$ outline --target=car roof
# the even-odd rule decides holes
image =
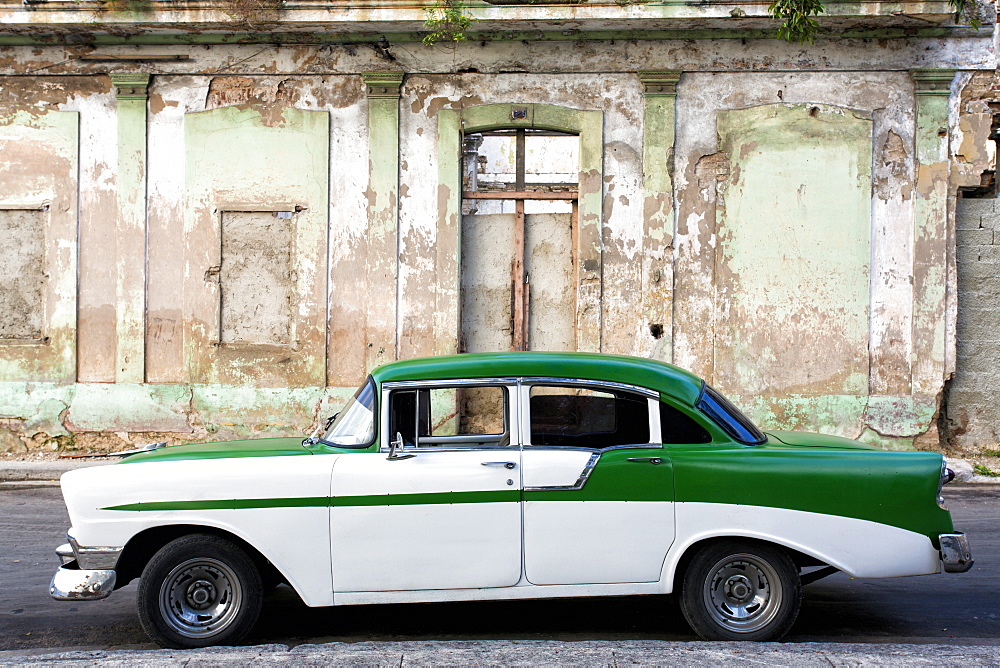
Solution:
[[[421,358],[390,363],[375,369],[373,376],[377,383],[419,380],[449,380],[471,378],[524,377],[546,377],[619,382],[645,387],[676,398],[693,405],[701,394],[702,380],[690,372],[660,361],[637,357],[587,353],[530,351],[523,352],[479,353]]]

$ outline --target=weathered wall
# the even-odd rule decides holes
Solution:
[[[719,148],[728,158],[727,177],[718,187],[715,259],[715,330],[713,376],[716,382],[739,387],[746,395],[867,395],[869,370],[870,263],[872,124],[869,114],[837,107],[802,104],[772,104],[718,113]]]
[[[944,89],[917,82],[908,70],[924,66],[977,68],[993,64],[985,38],[885,39],[875,48],[856,38],[811,47],[737,40],[465,43],[452,48],[393,45],[389,51],[350,45],[105,47],[113,56],[157,52],[157,66],[79,59],[92,47],[0,47],[0,120],[0,136],[22,153],[0,152],[0,169],[42,174],[53,183],[46,236],[47,279],[43,345],[0,344],[0,442],[36,446],[58,440],[116,448],[123,440],[220,438],[248,434],[301,433],[350,393],[373,365],[394,359],[459,350],[464,281],[476,278],[462,249],[496,264],[473,266],[490,289],[502,290],[509,259],[508,235],[479,227],[462,242],[460,182],[461,131],[504,125],[556,129],[579,134],[580,217],[576,227],[548,235],[540,224],[562,225],[568,214],[539,217],[528,229],[529,271],[552,290],[535,297],[556,315],[531,321],[533,346],[655,356],[694,369],[745,404],[767,427],[816,428],[901,448],[935,441],[934,418],[947,370],[950,277],[947,173],[960,151],[947,152],[948,101],[958,99],[962,82],[949,94],[950,70],[936,74]],[[72,164],[23,155],[21,127],[42,128],[40,119],[65,119],[48,144],[80,146]],[[0,178],[0,205],[28,201],[32,188]],[[507,335],[489,324],[484,348],[499,348]],[[952,135],[971,112],[954,107]],[[797,150],[788,154],[780,139],[793,129]],[[149,69],[137,84],[122,77],[125,70]],[[527,110],[526,120],[512,120],[513,106]],[[772,126],[735,119],[761,116]]]
[[[7,275],[13,281],[5,286],[3,301],[16,312],[5,317],[7,336],[0,335],[0,381],[34,380],[62,382],[73,381],[76,372],[78,173],[79,115],[75,112],[37,108],[25,109],[10,105],[0,108],[0,208],[5,209],[6,232],[11,235],[9,252],[31,253],[32,258],[18,257],[5,271],[16,271],[17,264],[32,259],[39,263],[20,279]],[[24,228],[24,220],[41,225],[40,229],[31,231]],[[18,310],[18,302],[27,297],[31,304]]]
[[[997,400],[997,389],[1000,385],[1000,199],[958,199],[956,220],[958,285],[957,364],[955,376],[948,386],[945,409],[942,421],[945,434],[954,449],[972,454],[983,447],[995,447],[1000,441],[1000,404]]]
[[[914,289],[916,229],[920,221],[914,197],[916,115],[912,80],[904,73],[759,74],[752,88],[737,74],[703,74],[684,76],[679,87],[676,178],[678,200],[674,303],[674,362],[692,369],[740,399],[765,424],[787,428],[819,429],[907,448],[921,435],[936,445],[933,420],[943,373],[934,392],[924,392],[914,384],[912,366],[917,358],[925,357],[943,364],[944,340],[922,351],[913,319],[924,302],[936,303],[934,295]],[[841,165],[821,176],[848,201],[809,207],[809,200],[821,202],[817,166],[802,165],[801,174],[785,173],[780,156],[757,170],[756,178],[770,179],[765,191],[746,194],[761,208],[767,203],[756,198],[772,192],[770,204],[791,211],[806,209],[809,215],[778,217],[776,227],[757,216],[752,224],[767,256],[766,266],[755,269],[758,285],[774,292],[768,298],[786,310],[762,331],[779,329],[786,343],[777,349],[752,342],[756,330],[737,340],[719,328],[730,316],[717,312],[721,292],[723,308],[735,290],[737,300],[744,299],[725,262],[733,253],[727,230],[731,184],[747,177],[736,173],[757,160],[754,145],[744,145],[736,155],[728,155],[719,144],[721,119],[730,109],[789,109],[789,133],[797,123],[819,127],[831,113],[861,117],[860,141],[856,122],[830,132],[809,131],[808,135],[825,136],[816,157],[826,152]],[[839,349],[853,362],[841,364],[833,376],[783,376],[752,380],[759,364],[742,372],[719,375],[716,360],[721,335],[721,359],[732,359],[731,346],[751,356],[767,355],[764,366],[808,369],[817,363],[808,360]],[[801,289],[793,293],[786,276],[768,285],[770,272],[780,273],[785,250],[799,271],[812,256],[813,270],[802,273]],[[817,263],[820,251],[805,253],[811,240],[822,239],[833,228],[837,246],[824,245],[830,261]],[[788,199],[778,205],[772,193],[775,183],[783,183]],[[943,256],[935,256],[940,265],[936,283],[943,289],[947,274]],[[750,319],[768,319],[768,308],[756,308]],[[944,321],[943,304],[933,310]],[[870,175],[863,163],[872,156]],[[870,133],[862,128],[871,117]],[[870,260],[865,250],[870,238]]]

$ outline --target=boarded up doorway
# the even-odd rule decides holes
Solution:
[[[576,346],[576,256],[578,217],[579,140],[576,135],[552,131],[519,128],[485,131],[464,136],[461,289],[462,328],[461,345],[462,352],[485,352],[515,350],[574,350]]]

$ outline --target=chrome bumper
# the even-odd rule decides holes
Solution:
[[[57,600],[79,601],[84,600],[98,600],[108,597],[114,589],[116,581],[116,571],[108,569],[80,569],[71,544],[65,544],[56,549],[56,553],[62,564],[53,577],[50,586],[50,595]]]
[[[939,539],[941,559],[945,572],[958,573],[969,571],[974,563],[965,533],[955,533],[953,534],[940,534]]]
[[[57,570],[50,584],[50,594],[54,599],[67,601],[96,600],[106,598],[113,591],[116,580],[116,572],[112,570],[82,570],[63,566]]]

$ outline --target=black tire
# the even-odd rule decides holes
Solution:
[[[140,580],[137,597],[138,614],[143,628],[152,639],[165,647],[181,649],[237,643],[250,631],[256,622],[262,606],[263,590],[260,574],[252,559],[235,543],[220,537],[202,534],[193,534],[172,541],[155,554],[145,568]]]
[[[779,639],[789,631],[798,616],[802,599],[802,587],[797,567],[784,548],[748,541],[726,540],[707,544],[694,554],[683,577],[680,599],[681,610],[692,629],[705,640],[771,641]]]

